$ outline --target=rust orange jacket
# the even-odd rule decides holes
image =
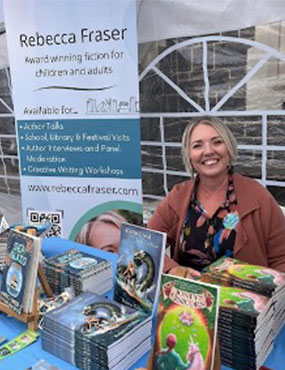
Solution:
[[[236,228],[237,232],[234,247],[234,257],[252,264],[260,265],[274,268],[285,273],[285,218],[278,204],[269,192],[260,184],[256,181],[238,174],[233,174],[233,181],[237,202],[240,221]],[[193,180],[189,180],[175,186],[158,206],[154,214],[147,224],[149,228],[167,233],[168,242],[171,246],[171,259],[166,256],[164,266],[164,272],[169,271],[173,267],[177,266],[176,260],[178,259],[179,239],[193,190],[194,184]]]

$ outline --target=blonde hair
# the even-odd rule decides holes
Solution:
[[[204,117],[200,117],[197,121],[189,123],[186,127],[183,134],[182,141],[182,148],[181,148],[183,160],[185,167],[186,171],[190,173],[192,177],[194,177],[195,171],[191,163],[190,152],[190,139],[193,131],[199,124],[203,124],[208,125],[212,127],[218,132],[225,144],[227,148],[229,153],[230,161],[229,165],[233,164],[237,157],[237,142],[235,138],[230,130],[219,118],[206,116]]]
[[[75,241],[81,244],[90,245],[91,247],[90,239],[90,235],[92,227],[97,224],[102,223],[110,224],[116,226],[119,230],[121,227],[122,223],[127,222],[125,218],[118,213],[114,211],[109,211],[99,215],[92,219],[84,225],[83,226],[80,231],[76,237]]]

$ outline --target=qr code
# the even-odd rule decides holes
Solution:
[[[29,223],[34,224],[41,224],[46,222],[50,222],[52,225],[48,232],[45,235],[45,237],[61,237],[63,232],[62,231],[62,212],[58,211],[48,212],[50,211],[44,211],[28,210],[28,215]]]

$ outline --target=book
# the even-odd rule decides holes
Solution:
[[[40,330],[42,329],[43,317],[46,313],[62,305],[71,300],[74,296],[74,291],[71,289],[67,288],[64,292],[59,295],[50,298],[46,297],[38,298],[37,304],[38,320],[38,327]]]
[[[42,343],[43,349],[47,350],[78,367],[91,366],[97,364],[105,368],[111,367],[115,365],[119,369],[125,368],[122,361],[126,360],[127,354],[132,352],[139,344],[144,343],[148,339],[147,351],[150,347],[150,335],[151,317],[142,312],[135,310],[128,306],[124,306],[113,300],[97,296],[90,292],[85,292],[59,308],[47,313],[44,318],[44,323],[42,335]]]
[[[4,345],[0,347],[0,361],[6,358],[23,349],[32,343],[36,341],[39,335],[39,334],[34,331],[30,330],[27,330],[19,335],[14,339],[10,341]]]
[[[236,368],[242,368],[245,366],[249,369],[255,369],[262,365],[273,347],[275,338],[283,324],[285,319],[285,274],[276,270],[263,266],[253,265],[233,258],[223,257],[204,268],[201,278],[206,277],[212,282],[221,286],[219,320],[219,331],[221,358],[222,364]]]
[[[200,369],[209,370],[214,368],[214,358],[217,333],[217,323],[219,307],[219,287],[198,281],[190,280],[170,275],[162,274],[156,331],[152,364],[152,370],[173,369]]]
[[[127,369],[151,348],[151,338],[152,320],[158,295],[161,272],[164,259],[165,234],[129,224],[122,225],[115,285],[114,298],[110,299],[99,297],[89,291],[81,294],[74,298],[66,304],[49,312],[44,315],[42,337],[42,348],[79,368],[97,370],[106,369],[118,370]]]
[[[142,227],[129,224],[123,224],[121,230],[121,236],[119,248],[114,293],[114,299],[118,302],[148,313],[153,313],[158,299],[159,291],[156,287],[159,286],[163,264],[161,260],[164,256],[165,240],[166,237],[164,233],[153,231]]]
[[[37,276],[41,245],[41,239],[15,230],[8,230],[7,248],[1,286],[0,299],[13,310],[18,313],[30,313],[32,309]]]
[[[56,366],[43,359],[41,359],[34,364],[25,370],[59,370],[61,369]]]
[[[42,223],[36,223],[38,224],[30,223],[15,223],[8,227],[11,229],[23,232],[27,232],[27,230],[32,229],[34,230],[34,235],[38,237],[44,237],[49,231],[52,225],[50,222],[46,222]]]
[[[61,294],[68,287],[72,287],[76,296],[83,292],[88,290],[100,295],[109,291],[112,287],[113,270],[111,262],[104,258],[94,256],[88,253],[81,252],[75,248],[69,250],[57,255],[44,259],[43,264],[43,268],[47,279],[53,292],[56,294]]]
[[[205,268],[203,269],[203,273],[210,273],[215,283],[220,283],[223,285],[239,287],[251,290],[270,297],[281,289],[284,289],[285,283],[285,274],[276,270],[262,266],[249,264],[240,260],[228,257],[222,257]]]

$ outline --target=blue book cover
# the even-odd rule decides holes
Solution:
[[[30,267],[31,269],[30,262],[33,251],[33,239],[28,235],[11,230],[8,231],[7,251],[5,259],[5,265],[3,269],[3,273],[1,287],[1,300],[9,306],[13,310],[18,313],[21,313],[23,301],[27,283],[27,278]]]
[[[109,266],[111,263],[106,259],[83,252],[80,251],[74,248],[55,256],[49,258],[45,260],[46,266],[52,266],[58,269],[66,272],[72,275],[81,276],[91,271],[95,272],[100,270],[106,266]]]
[[[129,224],[123,224],[121,230],[121,234],[115,284],[114,297],[116,301],[152,315],[158,298],[161,273],[164,261],[164,257],[166,237],[164,233]]]
[[[49,312],[45,315],[42,335],[43,341],[43,346],[49,346],[48,339],[56,333],[54,340],[54,344],[57,352],[59,349],[58,345],[62,342],[65,349],[67,341],[74,350],[73,364],[77,364],[83,353],[91,353],[98,360],[103,357],[100,361],[106,361],[106,350],[114,345],[118,343],[131,333],[135,333],[138,327],[146,321],[147,315],[143,313],[122,305],[112,300],[97,296],[90,292],[84,292],[64,305],[54,310]]]

